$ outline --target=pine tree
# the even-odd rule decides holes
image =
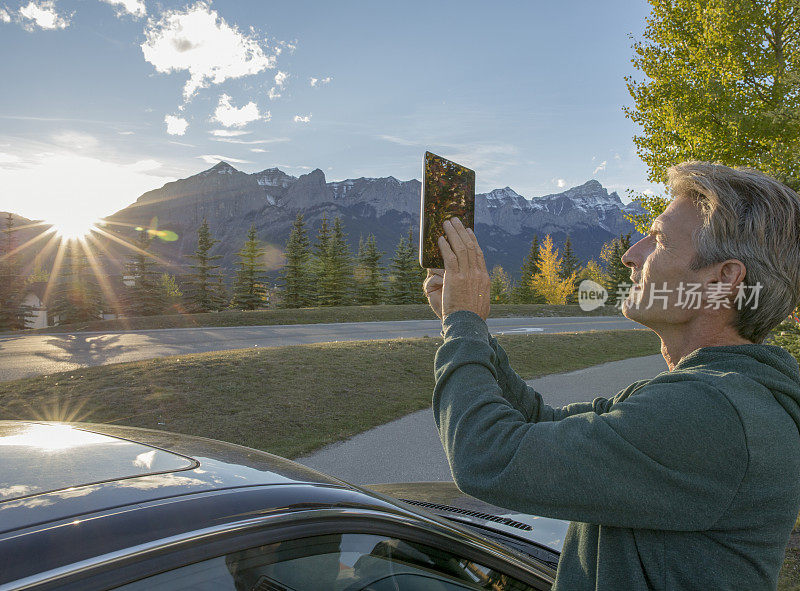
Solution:
[[[426,301],[421,288],[427,272],[419,266],[417,249],[414,248],[413,229],[409,229],[408,237],[401,238],[391,262],[392,276],[390,287],[390,301],[395,304],[422,303]]]
[[[227,299],[221,289],[224,285],[222,275],[216,270],[221,267],[213,263],[222,257],[219,255],[211,255],[211,249],[220,241],[212,237],[207,220],[205,218],[198,230],[198,245],[196,251],[187,257],[197,262],[189,267],[194,271],[184,278],[184,294],[187,312],[199,312],[218,311],[227,305]]]
[[[491,304],[504,304],[509,303],[511,294],[511,281],[509,276],[500,265],[495,265],[491,272]]]
[[[320,304],[327,306],[340,306],[352,303],[353,272],[352,265],[352,259],[347,242],[347,237],[343,229],[341,220],[338,216],[334,222],[333,229],[327,241],[327,253],[324,259],[324,270],[319,284],[321,288],[320,299]]]
[[[133,284],[128,289],[124,299],[126,313],[131,316],[149,316],[163,313],[165,306],[162,290],[159,285],[160,275],[155,269],[155,261],[149,251],[152,240],[147,229],[140,231],[135,244],[136,248],[131,255],[127,268],[127,272],[132,278]]]
[[[70,240],[63,243],[65,251],[58,273],[54,291],[50,299],[52,303],[48,305],[48,313],[53,320],[57,317],[59,325],[101,319],[103,305],[100,288],[96,278],[89,266],[86,255],[80,249],[90,247],[75,240]]]
[[[159,276],[157,287],[159,292],[159,297],[162,303],[163,313],[179,313],[181,310],[181,301],[183,295],[178,285],[175,277],[166,273],[164,273]]]
[[[331,238],[331,232],[328,222],[327,217],[323,214],[313,250],[313,254],[310,264],[313,293],[313,303],[320,306],[325,298],[323,290],[327,275],[330,271],[329,245]]]
[[[520,279],[515,285],[512,294],[512,298],[515,303],[527,304],[530,303],[545,303],[544,297],[533,289],[531,285],[532,280],[540,271],[538,262],[539,260],[539,252],[538,235],[534,234],[531,245],[530,251],[524,260],[521,268]]]
[[[267,291],[262,258],[265,250],[260,247],[256,234],[255,226],[251,226],[244,247],[237,253],[239,261],[234,284],[234,293],[232,303],[233,308],[245,310],[254,310],[265,306]]]
[[[604,286],[607,290],[609,295],[606,305],[613,306],[617,304],[619,292],[624,292],[626,287],[630,286],[631,281],[630,277],[631,273],[630,268],[625,265],[621,260],[624,253],[630,248],[631,242],[631,233],[616,238],[610,243],[605,244],[601,252],[601,257],[606,263],[606,272],[607,278]]]
[[[284,287],[283,301],[282,306],[288,308],[298,308],[313,305],[314,286],[312,280],[312,273],[310,268],[311,258],[310,246],[302,213],[298,213],[286,245],[285,254],[287,261],[282,273],[282,280]]]
[[[575,255],[572,246],[569,236],[567,236],[565,241],[561,272],[560,275],[561,279],[566,279],[574,274],[577,276],[581,269],[580,262]],[[578,283],[577,279],[567,297],[567,304],[578,304],[577,293]]]
[[[538,264],[540,271],[531,281],[531,286],[544,296],[548,304],[562,305],[566,303],[567,296],[574,283],[577,273],[573,273],[565,279],[561,278],[562,261],[557,248],[554,247],[551,237],[547,235],[540,249]]]
[[[381,303],[384,295],[384,269],[380,264],[382,257],[385,254],[377,249],[375,236],[371,233],[365,242],[361,239],[359,243],[358,262],[355,273],[357,289],[357,301],[361,304],[376,305]]]
[[[218,274],[215,279],[212,285],[212,293],[214,294],[217,308],[213,311],[219,311],[230,307],[232,303],[232,297],[228,288],[225,282],[225,278],[222,274]]]
[[[16,243],[14,235],[14,220],[12,214],[8,213],[0,247],[0,331],[17,330],[26,328],[28,320],[34,316],[33,308],[24,304],[26,279],[22,274],[21,266],[15,253]]]

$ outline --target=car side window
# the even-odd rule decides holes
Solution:
[[[269,544],[188,565],[119,587],[118,591],[207,591],[316,591],[320,590],[347,591],[456,591],[485,589],[499,591],[526,591],[534,589],[517,579],[449,552],[419,543],[379,535],[357,534],[334,534],[304,538]]]

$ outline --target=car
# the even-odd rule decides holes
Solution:
[[[567,523],[497,508],[461,493],[453,483],[414,483],[355,486],[273,454],[215,440],[161,431],[111,425],[0,420],[0,591],[30,589],[101,590],[205,590],[300,591],[308,590],[383,591],[490,589],[507,590],[551,589]]]

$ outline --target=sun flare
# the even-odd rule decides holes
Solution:
[[[49,220],[58,236],[65,240],[78,240],[82,239],[88,235],[100,225],[100,220],[93,218],[88,218],[79,214],[72,216],[66,215],[57,220]]]

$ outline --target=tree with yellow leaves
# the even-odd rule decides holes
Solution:
[[[561,278],[562,259],[559,255],[558,249],[554,247],[551,237],[547,235],[540,247],[539,254],[539,272],[531,279],[531,287],[543,295],[548,304],[562,305],[566,303],[568,296],[574,288],[577,272],[573,271],[568,277]]]
[[[597,283],[602,286],[607,285],[608,277],[605,271],[596,260],[593,258],[589,260],[584,268],[580,270],[577,278],[579,285],[584,279],[589,279]]]

